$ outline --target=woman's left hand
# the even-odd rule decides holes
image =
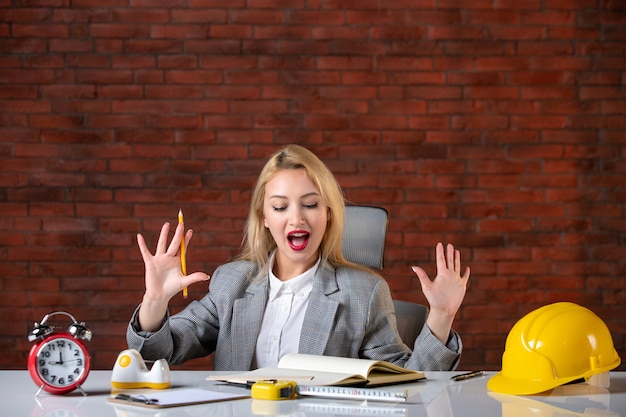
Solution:
[[[437,273],[435,278],[431,280],[422,268],[413,265],[412,269],[419,279],[421,284],[422,290],[429,304],[430,310],[427,322],[433,333],[441,340],[447,340],[448,335],[451,328],[452,322],[462,303],[466,292],[467,285],[470,275],[470,268],[466,267],[461,276],[461,268],[460,253],[451,243],[446,246],[445,251],[442,243],[438,243],[436,247],[436,257]]]

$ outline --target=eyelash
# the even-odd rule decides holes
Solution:
[[[303,207],[306,209],[314,209],[318,207],[318,203],[314,203],[312,204],[303,204]],[[279,212],[285,211],[287,207],[285,206],[281,207],[273,207],[273,210]]]

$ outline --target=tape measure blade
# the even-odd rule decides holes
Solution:
[[[303,396],[313,396],[333,398],[382,401],[395,402],[404,402],[407,398],[407,391],[398,391],[374,389],[334,386],[325,386],[299,385],[296,388],[297,394]]]

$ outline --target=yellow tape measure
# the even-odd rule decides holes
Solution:
[[[277,400],[294,399],[297,395],[297,391],[296,389],[297,385],[295,381],[273,380],[262,380],[254,383],[251,388],[251,394],[252,398],[266,400]]]

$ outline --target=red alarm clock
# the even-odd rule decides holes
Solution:
[[[66,312],[56,312],[46,315],[40,323],[35,323],[34,328],[28,335],[28,341],[35,341],[28,356],[28,369],[32,379],[40,387],[37,395],[43,390],[53,394],[65,394],[77,389],[86,395],[81,386],[88,376],[91,365],[90,355],[83,341],[91,341],[92,334],[90,330],[86,328],[84,322],[78,323],[72,315]],[[46,324],[49,318],[58,314],[66,315],[73,321],[66,331],[55,332],[53,328]]]

